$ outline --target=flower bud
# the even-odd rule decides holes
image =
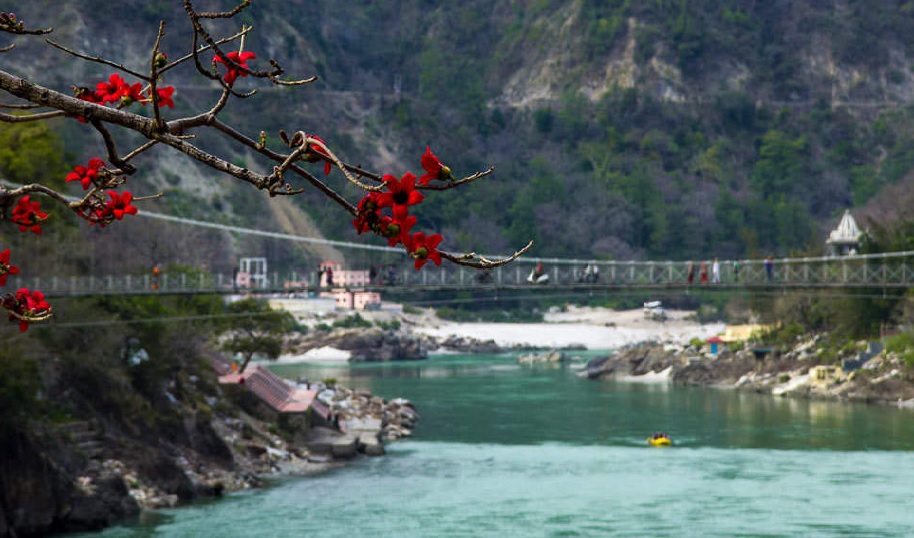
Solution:
[[[442,164],[439,176],[440,180],[445,180],[452,179],[452,174],[451,169],[447,166]]]
[[[388,224],[385,229],[383,235],[386,237],[394,237],[400,234],[400,226],[397,224]]]
[[[155,58],[154,62],[155,68],[161,68],[167,66],[167,55],[164,53],[158,53]]]

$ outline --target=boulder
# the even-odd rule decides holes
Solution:
[[[385,450],[383,444],[379,438],[379,431],[377,432],[363,432],[358,435],[358,451],[370,456],[380,456],[385,454]]]
[[[350,459],[355,457],[358,453],[359,437],[353,434],[346,434],[334,440],[331,445],[331,454],[334,458],[341,459]]]

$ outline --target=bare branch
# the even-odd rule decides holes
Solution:
[[[528,244],[507,258],[499,260],[491,260],[482,256],[472,253],[457,255],[445,252],[440,252],[442,258],[446,259],[458,265],[483,269],[489,269],[505,265],[512,262],[525,253],[532,247],[534,242],[530,241]]]
[[[208,44],[198,48],[197,48],[195,44],[194,51],[170,62],[164,67],[159,70],[160,75],[169,70],[189,60],[195,58],[193,57],[213,48]],[[233,41],[247,34],[252,28],[246,27],[232,36],[218,40],[214,43],[218,45]]]
[[[74,51],[49,39],[45,39],[45,41],[54,47],[76,57],[92,62],[108,65],[142,80],[148,82],[148,77],[128,68],[122,64],[117,63],[97,56],[92,56]]]
[[[5,197],[11,199],[24,195],[32,193],[40,193],[53,199],[69,207],[73,202],[66,196],[53,189],[43,185],[34,183],[20,186],[14,189],[8,189],[0,184],[0,197]]]
[[[108,161],[119,167],[124,174],[130,175],[136,172],[136,167],[126,162],[119,157],[115,141],[104,124],[97,120],[93,120],[91,124],[101,135],[105,144],[108,155]]]
[[[286,157],[265,147],[260,147],[258,142],[245,136],[220,120],[214,119],[211,123],[213,127],[246,146],[260,153],[277,162],[282,162]],[[357,208],[323,182],[305,170],[296,165],[291,165],[289,170],[295,173],[309,182],[309,183],[353,215],[357,215]]]
[[[56,117],[60,117],[66,115],[60,111],[50,111],[46,112],[27,115],[13,115],[0,113],[0,122],[11,123],[22,123],[26,122],[44,120]]]
[[[306,79],[303,79],[291,81],[287,81],[281,80],[273,76],[266,77],[274,84],[282,86],[297,86],[312,83],[318,80],[318,76],[313,76]]]
[[[157,90],[158,76],[158,66],[161,42],[164,35],[165,27],[165,21],[160,21],[156,39],[151,55],[149,80],[150,84],[150,88],[149,92],[151,101],[153,106],[154,118],[156,124],[160,129],[164,124],[160,114],[159,102],[159,98]]]
[[[220,98],[211,110],[191,117],[174,120],[167,122],[164,127],[168,132],[177,133],[182,133],[188,129],[212,124],[218,113],[224,108],[228,101],[230,94],[229,90],[224,90]]]
[[[273,67],[272,71],[253,70],[236,62],[220,49],[209,33],[200,22],[200,18],[223,18],[221,14],[206,13],[209,15],[220,15],[216,17],[212,16],[204,17],[196,11],[192,4],[191,0],[184,0],[184,6],[187,13],[195,30],[195,35],[199,35],[205,42],[211,46],[215,53],[228,68],[258,78],[266,78],[272,81],[277,80],[285,71],[277,61],[270,59],[269,63]],[[239,12],[249,4],[249,0],[245,0],[231,12],[224,13],[234,13]],[[299,81],[286,81],[286,85],[299,85],[311,82],[310,78]],[[203,68],[197,60],[198,69]],[[228,86],[225,82],[219,79],[223,85]],[[250,95],[242,95],[246,97]]]
[[[491,166],[486,170],[458,180],[450,181],[443,185],[430,184],[419,187],[417,187],[423,190],[436,190],[440,191],[452,189],[461,185],[475,181],[491,174],[495,170],[495,166]]]
[[[53,32],[53,28],[49,27],[45,29],[30,30],[25,27],[24,21],[17,19],[13,13],[0,12],[0,31],[18,35],[38,35],[47,34]]]
[[[51,318],[53,315],[50,308],[37,314],[30,314],[28,315],[20,314],[12,310],[6,310],[10,317],[11,316],[21,321],[34,322],[38,322],[45,321]]]
[[[158,144],[158,141],[152,140],[143,144],[126,155],[121,159],[125,162],[128,162],[135,157],[140,154],[144,152]]]
[[[382,186],[369,186],[359,181],[350,173],[345,165],[322,141],[312,137],[307,137],[302,131],[295,135],[301,134],[303,139],[302,147],[306,149],[310,145],[320,148],[327,157],[342,171],[349,182],[367,191],[380,191]],[[293,135],[293,141],[296,139]]]
[[[0,108],[10,109],[27,110],[38,108],[42,108],[42,105],[30,104],[32,103],[24,104],[16,104],[0,103]]]
[[[4,53],[9,51],[15,48],[16,46],[16,44],[14,43],[1,48],[0,49],[0,53]]]
[[[230,11],[222,12],[202,12],[196,14],[200,18],[214,19],[219,18],[232,18],[250,5],[250,0],[242,0],[242,2]]]

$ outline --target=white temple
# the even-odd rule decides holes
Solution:
[[[845,210],[841,220],[836,229],[831,231],[826,242],[826,249],[831,256],[843,256],[855,254],[860,244],[860,238],[863,234],[849,210]]]

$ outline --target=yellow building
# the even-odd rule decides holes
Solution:
[[[810,385],[825,386],[833,384],[843,378],[843,369],[838,365],[817,365],[809,369],[808,378]]]
[[[720,341],[727,343],[739,342],[749,340],[767,331],[774,329],[777,326],[756,324],[747,324],[745,325],[737,325],[727,326],[724,332],[720,337]]]

